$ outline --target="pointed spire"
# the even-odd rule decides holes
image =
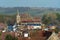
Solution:
[[[19,16],[19,10],[17,8],[17,13]]]
[[[16,20],[18,24],[19,24],[21,20],[20,19],[19,10],[17,8],[17,13]]]

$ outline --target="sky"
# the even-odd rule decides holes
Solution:
[[[60,0],[0,0],[0,7],[51,7],[56,8],[60,8]]]

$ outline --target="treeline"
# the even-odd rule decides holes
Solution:
[[[60,25],[60,14],[58,13],[47,13],[49,14],[44,14],[42,17],[42,23],[47,25],[50,24]],[[16,21],[16,15],[0,15],[0,22],[7,23],[8,25],[11,24],[13,25]]]
[[[60,14],[58,13],[50,13],[52,14],[48,13],[50,14],[44,14],[42,17],[42,22],[47,25],[50,24],[55,24],[56,25],[60,23]]]
[[[52,14],[48,13],[50,14],[44,14],[42,17],[42,23],[45,24],[46,27],[48,27],[48,25],[56,25],[56,27],[55,31],[58,32],[60,31],[60,13],[50,13]]]
[[[13,25],[16,20],[16,15],[0,15],[0,23],[3,22],[1,23],[5,23],[9,25],[10,24],[12,24]]]

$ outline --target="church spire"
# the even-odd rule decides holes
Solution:
[[[19,15],[19,10],[17,8],[17,15]]]
[[[17,14],[16,19],[16,23],[19,25],[21,21],[20,19],[19,10],[17,8]]]

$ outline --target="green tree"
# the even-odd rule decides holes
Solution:
[[[1,40],[2,31],[1,33],[0,31],[0,40]]]
[[[57,34],[60,30],[58,27],[56,27],[55,31]]]
[[[46,25],[51,23],[51,17],[47,17],[47,15],[43,15],[42,20],[43,23],[46,24]]]
[[[60,14],[58,13],[56,13],[57,18],[56,18],[59,22],[60,20]]]
[[[13,37],[9,34],[7,34],[5,38],[5,40],[13,40]]]
[[[13,37],[9,34],[8,33],[5,37],[5,40],[18,40],[18,38],[17,37]]]

